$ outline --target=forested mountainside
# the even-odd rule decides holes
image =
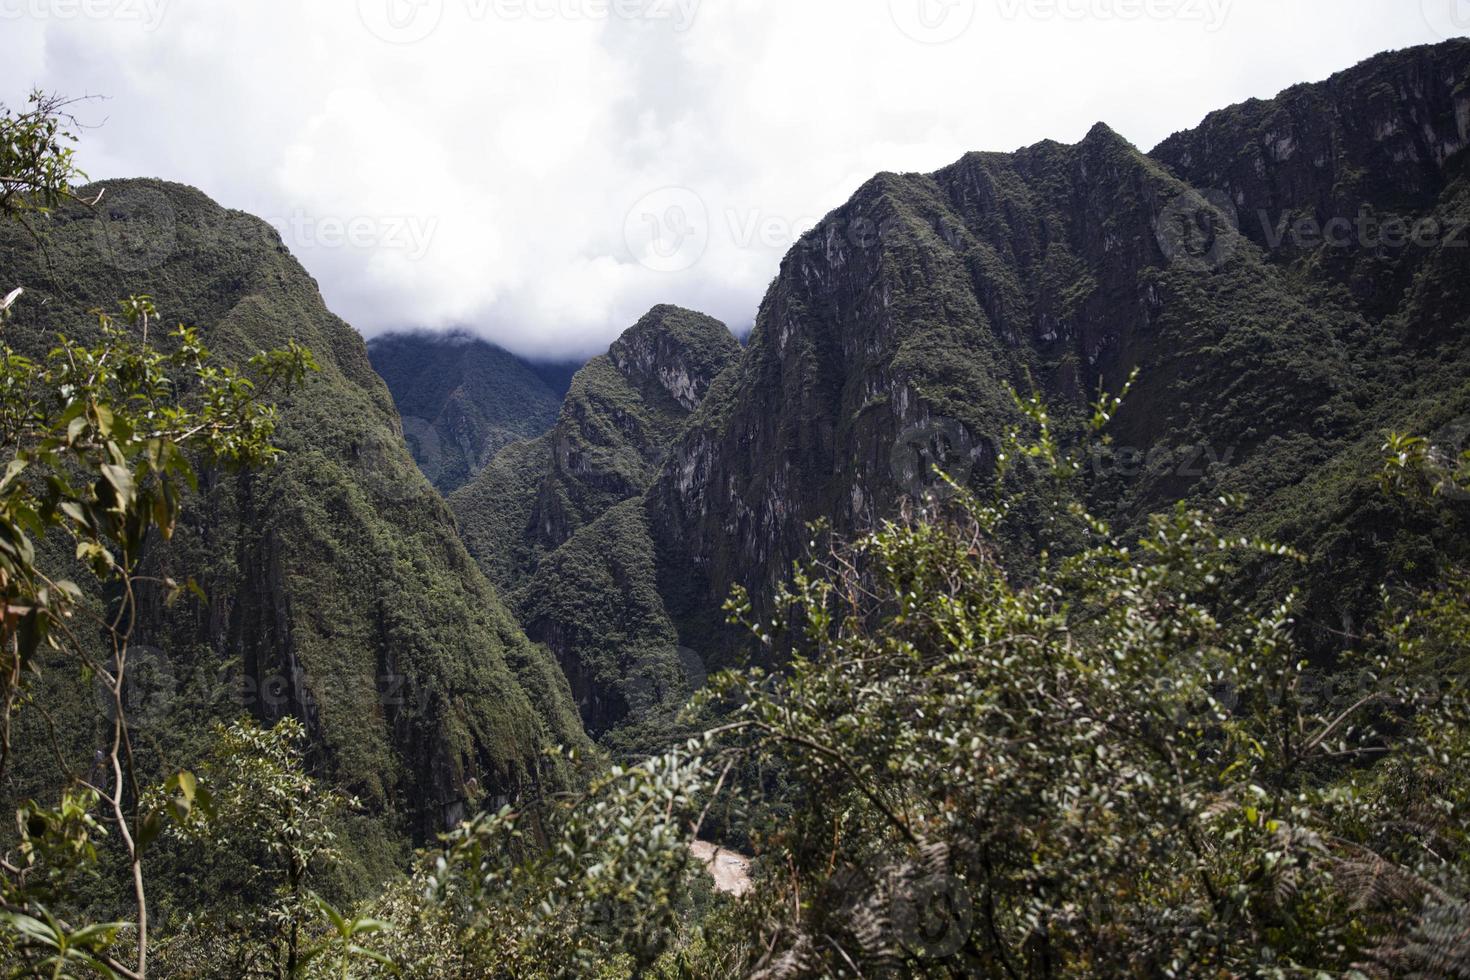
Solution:
[[[95,331],[94,308],[114,309],[121,296],[149,292],[169,326],[182,322],[200,327],[207,343],[228,362],[293,339],[310,348],[322,369],[282,401],[278,443],[287,451],[278,464],[261,471],[204,473],[185,526],[149,560],[160,576],[185,568],[204,592],[165,608],[160,588],[134,638],[146,655],[134,740],[157,772],[197,755],[211,719],[297,717],[306,724],[315,769],[359,797],[376,829],[349,834],[346,844],[354,860],[399,861],[407,839],[427,840],[478,804],[560,788],[563,775],[543,754],[553,744],[577,745],[584,739],[564,679],[546,650],[530,643],[459,542],[449,508],[419,472],[404,445],[389,391],[372,369],[362,337],[326,309],[314,283],[265,222],[220,207],[192,188],[151,180],[108,181],[85,189],[87,199],[103,194],[95,208],[72,203],[51,215],[39,244],[17,226],[0,227],[0,267],[27,289],[6,329],[12,346],[42,352],[58,331],[85,338]],[[47,702],[71,766],[85,773],[99,744],[90,716],[93,693],[53,678]],[[5,803],[40,790],[24,758],[6,774]],[[49,751],[40,717],[30,714],[21,751],[42,755]]]
[[[1313,556],[1304,616],[1324,657],[1377,605],[1379,588],[1433,567],[1432,554],[1463,547],[1463,535],[1435,541],[1371,483],[1372,462],[1387,428],[1442,432],[1469,417],[1470,220],[1470,41],[1385,54],[1331,79],[1220,112],[1146,155],[1101,123],[1074,147],[1047,142],[1012,153],[973,153],[934,174],[879,174],[791,249],[763,303],[747,348],[694,411],[638,503],[627,502],[641,483],[598,465],[595,492],[562,476],[586,458],[565,425],[587,416],[585,384],[608,364],[588,365],[547,445],[511,445],[454,503],[471,549],[500,585],[524,588],[520,608],[529,631],[555,647],[593,729],[603,731],[628,710],[617,690],[662,685],[617,672],[677,660],[679,643],[697,650],[705,668],[725,664],[744,641],[724,627],[720,606],[735,585],[748,587],[759,604],[804,550],[808,522],[828,519],[840,532],[865,528],[932,488],[931,461],[977,488],[990,483],[1000,439],[1021,420],[1009,390],[1038,390],[1068,432],[1100,394],[1133,385],[1114,422],[1114,444],[1092,455],[1085,475],[1094,507],[1129,527],[1174,500],[1246,494],[1249,529],[1279,536]],[[1038,489],[1022,471],[1011,473],[1013,500]],[[1279,593],[1288,585],[1280,572],[1245,587]],[[638,474],[656,463],[660,450],[631,454]],[[1030,548],[1018,539],[1010,559],[1024,568]]]
[[[268,225],[179,185],[138,179],[79,186],[69,101],[40,93],[0,122],[0,801],[17,815],[0,840],[0,972],[17,976],[371,977],[1277,976],[1470,976],[1470,255],[1470,39],[1383,55],[1330,79],[1219,112],[1146,154],[1100,123],[1079,142],[969,155],[934,173],[877,175],[788,252],[743,348],[717,319],[658,305],[568,381],[554,421],[545,413],[558,376],[462,338],[391,338],[368,350]],[[417,462],[399,414],[421,410]]]
[[[636,504],[718,376],[738,358],[741,349],[725,325],[709,317],[672,306],[658,306],[622,334],[605,355],[592,360],[575,375],[555,427],[542,438],[505,448],[472,482],[449,498],[467,545],[496,586],[509,594],[530,636],[549,645],[561,660],[588,727],[599,732],[626,712],[627,701],[652,698],[641,678],[651,670],[677,676],[676,639],[658,601],[648,529]],[[627,681],[639,685],[641,697],[623,690]]]
[[[500,347],[464,333],[434,334],[416,332],[389,334],[373,338],[367,345],[372,365],[387,384],[401,417],[404,436],[419,467],[441,493],[447,495],[469,481],[507,444],[543,435],[555,422],[573,367],[560,365],[539,366],[528,363]]]

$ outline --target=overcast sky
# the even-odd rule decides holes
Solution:
[[[31,88],[108,97],[85,106],[81,165],[94,177],[154,175],[195,185],[222,203],[270,219],[318,281],[330,306],[369,336],[392,329],[465,327],[526,355],[594,354],[657,301],[709,311],[743,332],[793,239],[877,171],[933,171],[972,149],[1008,150],[1049,138],[1072,143],[1101,119],[1145,150],[1216,108],[1330,74],[1381,50],[1441,40],[1470,32],[1468,0],[0,0],[0,99],[15,107]]]

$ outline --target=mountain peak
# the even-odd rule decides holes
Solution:
[[[610,346],[608,356],[619,372],[640,388],[655,386],[663,390],[688,412],[699,404],[713,379],[738,353],[739,345],[725,324],[702,313],[667,304],[654,307]]]

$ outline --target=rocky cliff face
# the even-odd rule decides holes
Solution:
[[[1470,143],[1470,87],[1466,81],[1467,40],[1383,55],[1319,84],[1298,86],[1269,101],[1254,101],[1211,114],[1197,129],[1170,137],[1150,154],[1184,180],[1209,193],[1248,239],[1264,250],[1274,263],[1291,264],[1315,260],[1314,274],[1327,275],[1347,287],[1352,298],[1369,316],[1386,316],[1413,277],[1415,263],[1432,249],[1412,243],[1416,222],[1433,208],[1456,173],[1455,160]],[[1420,229],[1428,242],[1444,232]]]
[[[188,524],[158,557],[161,572],[197,577],[208,598],[166,610],[160,602],[138,633],[160,676],[147,727],[139,726],[146,751],[164,759],[211,718],[297,716],[307,723],[318,768],[359,795],[385,823],[423,839],[463,814],[471,798],[507,799],[560,784],[541,754],[548,745],[583,740],[564,679],[545,651],[529,643],[457,539],[451,513],[408,456],[388,389],[373,371],[362,338],[325,308],[314,283],[266,224],[224,209],[190,188],[153,181],[108,182],[99,208],[67,208],[48,224],[45,253],[16,231],[0,231],[0,266],[29,289],[13,330],[39,346],[52,331],[86,334],[89,308],[110,306],[126,294],[151,293],[165,318],[196,324],[219,355],[232,360],[295,338],[313,351],[323,370],[283,403],[278,443],[287,451],[279,465],[253,474],[206,473],[199,498],[187,505]],[[90,759],[86,732],[76,749]]]
[[[1385,427],[1441,426],[1467,408],[1463,304],[1454,300],[1466,253],[1448,229],[1465,209],[1464,101],[1470,70],[1470,42],[1381,57],[1329,81],[1221,113],[1146,156],[1100,124],[1076,147],[1045,143],[1010,154],[972,154],[933,175],[879,175],[793,248],[765,300],[744,359],[703,405],[646,496],[648,523],[655,533],[663,599],[684,640],[718,661],[731,639],[711,613],[734,584],[763,595],[802,552],[805,522],[828,517],[840,531],[865,527],[924,486],[915,475],[934,459],[984,485],[998,437],[1017,420],[1005,388],[1036,383],[1065,427],[1100,390],[1117,391],[1134,368],[1141,376],[1113,427],[1117,442],[1087,473],[1094,504],[1126,527],[1174,500],[1242,491],[1255,502],[1247,524],[1350,562],[1351,583],[1308,580],[1309,608],[1325,623],[1351,623],[1383,578],[1413,565],[1413,530],[1396,526],[1378,539],[1365,528],[1389,519],[1370,485],[1372,455]],[[1357,214],[1359,207],[1416,220],[1437,216],[1441,231],[1408,250],[1373,243],[1346,249],[1306,238],[1284,252],[1241,213],[1262,211],[1274,229],[1283,216]]]

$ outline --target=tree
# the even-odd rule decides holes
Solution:
[[[148,547],[173,535],[187,493],[196,488],[195,463],[232,467],[267,465],[274,457],[275,409],[261,400],[259,385],[293,384],[315,366],[309,353],[297,345],[256,356],[243,371],[215,365],[196,331],[183,326],[157,337],[157,311],[146,295],[124,300],[119,316],[97,312],[96,344],[81,344],[62,333],[41,361],[23,356],[0,337],[0,540],[0,776],[9,760],[12,718],[25,704],[46,650],[66,655],[81,676],[98,678],[108,697],[111,733],[100,774],[57,773],[67,787],[58,810],[29,806],[19,862],[0,863],[0,929],[22,963],[86,963],[127,977],[147,974],[148,907],[143,866],[144,850],[161,829],[159,812],[145,810],[127,722],[128,663],[138,615],[140,566]],[[0,113],[0,216],[15,219],[42,213],[72,193],[73,166],[61,101],[37,96],[27,114]],[[55,878],[85,870],[102,830],[115,834],[125,854],[135,914],[126,932],[136,951],[131,969],[107,953],[124,930],[121,923],[76,926],[55,915],[49,903],[65,897]],[[48,534],[65,537],[93,579],[87,590],[40,567],[35,541]],[[6,296],[3,318],[25,299],[15,290]],[[171,601],[189,589],[189,583],[166,581]],[[106,819],[81,818],[100,802]],[[83,601],[84,593],[101,597],[101,604]]]
[[[1462,964],[1470,887],[1469,780],[1463,767],[1470,717],[1462,676],[1442,676],[1430,691],[1423,684],[1427,652],[1465,646],[1470,609],[1463,586],[1437,592],[1385,617],[1388,625],[1330,674],[1311,669],[1293,641],[1292,603],[1251,609],[1236,600],[1239,571],[1253,558],[1296,560],[1285,548],[1225,534],[1218,518],[1241,503],[1223,499],[1214,513],[1179,508],[1154,518],[1137,541],[1126,541],[1061,493],[1052,523],[1058,538],[1084,533],[1084,547],[1048,551],[1035,574],[1021,581],[1008,572],[997,540],[1009,513],[1003,496],[988,505],[962,493],[947,510],[908,515],[850,543],[829,544],[780,592],[775,621],[750,622],[748,601],[738,596],[731,608],[765,645],[789,639],[795,651],[783,676],[726,675],[718,690],[740,704],[723,736],[726,751],[786,768],[797,793],[789,824],[766,827],[761,862],[766,874],[747,910],[759,976],[870,975],[1251,975],[1301,972],[1452,975]],[[1005,459],[1035,462],[1067,485],[1079,456],[1063,450],[1040,403],[1018,399],[1035,431],[1014,436]],[[1100,433],[1112,412],[1102,407],[1091,429]]]

